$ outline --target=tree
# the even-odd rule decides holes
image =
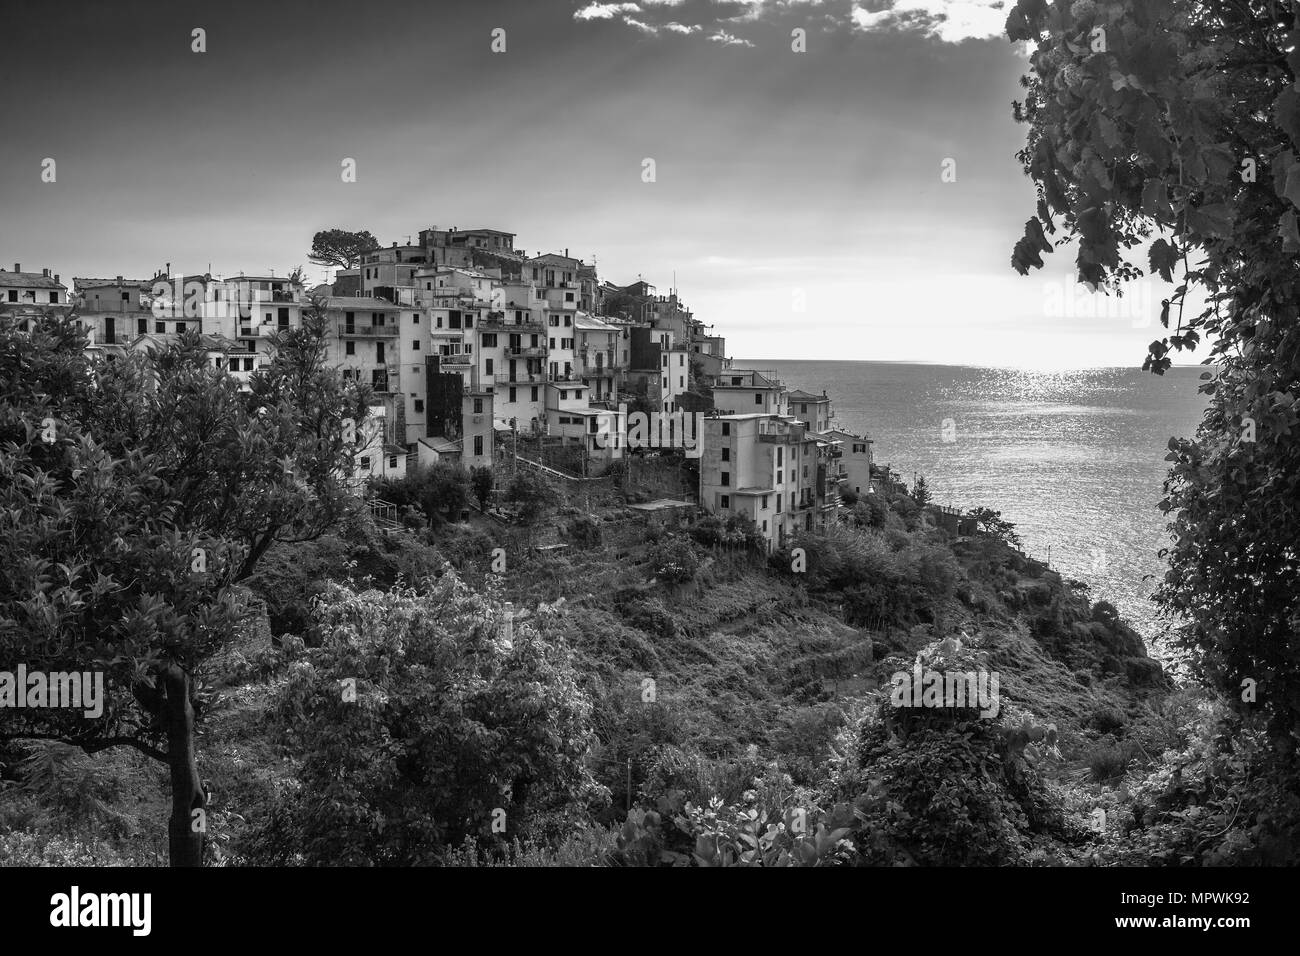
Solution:
[[[356,266],[363,254],[379,248],[379,243],[372,234],[367,231],[353,232],[335,228],[316,232],[313,238],[311,250],[308,256],[309,260],[318,265],[350,269]]]
[[[293,671],[275,707],[299,765],[300,790],[274,819],[289,832],[267,833],[258,841],[280,856],[292,847],[308,865],[413,865],[433,863],[467,837],[525,839],[549,813],[574,818],[605,795],[585,765],[592,743],[591,704],[579,688],[571,656],[549,637],[546,618],[513,624],[507,633],[505,615],[463,584],[452,569],[414,589],[357,592],[333,583],[317,606],[317,619],[326,642]],[[341,691],[342,682],[351,680],[354,694]]]
[[[341,476],[351,465],[352,450],[344,443],[343,419],[364,417],[369,397],[344,386],[337,372],[324,366],[323,320],[313,308],[300,328],[281,335],[272,365],[253,374],[248,394],[212,363],[195,333],[154,354],[134,353],[103,364],[85,357],[86,336],[70,317],[45,315],[26,334],[0,318],[0,671],[103,674],[103,713],[96,719],[66,708],[7,710],[1,740],[58,740],[91,753],[126,745],[169,766],[172,792],[169,844],[172,865],[201,865],[205,802],[194,746],[194,723],[201,715],[200,684],[206,660],[230,640],[242,617],[234,592],[274,541],[306,541],[324,532],[346,508]]]
[[[519,519],[530,530],[542,520],[548,512],[560,503],[560,496],[547,479],[531,470],[521,469],[514,474],[507,487],[505,496],[506,500],[516,505]]]
[[[457,464],[439,462],[419,469],[401,478],[373,480],[370,490],[378,497],[401,506],[406,505],[419,507],[430,524],[439,525],[446,521],[458,520],[460,512],[467,500],[468,476],[463,468]]]
[[[1038,188],[1038,206],[1012,256],[1019,272],[1043,265],[1040,254],[1076,239],[1079,280],[1113,291],[1145,270],[1175,284],[1160,319],[1170,333],[1151,343],[1144,367],[1160,374],[1171,365],[1170,351],[1196,348],[1203,334],[1213,338],[1202,388],[1210,405],[1194,439],[1171,439],[1163,509],[1171,515],[1170,568],[1157,595],[1194,670],[1244,713],[1257,707],[1268,716],[1275,739],[1291,753],[1300,716],[1300,665],[1294,650],[1300,595],[1294,584],[1300,569],[1300,453],[1297,397],[1300,378],[1297,205],[1300,201],[1300,94],[1295,85],[1300,59],[1300,30],[1288,5],[1268,0],[1082,0],[1073,3],[1020,0],[1006,22],[1009,38],[1034,43],[1026,100],[1014,112],[1030,128],[1021,159]],[[1204,308],[1184,314],[1192,291],[1204,296]],[[1066,236],[1049,242],[1059,220]]]
[[[918,506],[924,506],[930,503],[931,497],[924,476],[917,476],[911,496]]]
[[[1001,517],[1001,512],[979,506],[968,513],[968,517],[974,520],[978,532],[997,538],[1015,547],[1020,547],[1020,537],[1014,532],[1015,524],[1007,521]]]
[[[476,466],[471,469],[470,480],[472,491],[479,503],[480,509],[486,509],[488,500],[494,487],[494,480],[492,469],[486,466]]]

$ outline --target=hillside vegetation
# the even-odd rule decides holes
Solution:
[[[553,518],[569,547],[538,555],[496,524],[440,522],[383,537],[362,515],[317,542],[275,547],[249,582],[250,605],[264,605],[274,638],[254,627],[200,677],[205,720],[197,743],[210,802],[211,858],[222,864],[501,865],[849,865],[1191,863],[1251,859],[1264,853],[1257,835],[1230,822],[1213,804],[1215,774],[1226,773],[1212,739],[1217,710],[1210,698],[1174,684],[1112,607],[1010,545],[1006,528],[959,539],[935,527],[911,498],[896,495],[858,503],[843,526],[803,536],[770,559],[758,553],[752,528],[711,518],[667,526],[564,508]],[[167,811],[164,774],[147,760],[118,751],[87,758],[60,744],[35,744],[7,749],[0,861],[162,864],[166,849],[148,841]],[[890,704],[891,674],[926,668],[998,673],[1001,703],[995,718],[968,707],[899,710]]]

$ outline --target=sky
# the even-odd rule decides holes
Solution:
[[[431,226],[506,229],[529,254],[565,251],[596,263],[601,279],[676,287],[688,308],[727,339],[729,354],[756,358],[891,360],[1040,368],[1139,365],[1158,329],[1162,283],[1135,286],[1123,300],[1090,295],[1074,283],[1069,247],[1046,257],[1048,268],[1022,278],[1010,268],[1010,251],[1034,209],[1034,190],[1015,157],[1026,132],[1011,116],[1027,54],[1004,37],[1002,0],[639,0],[623,4],[567,0],[385,0],[381,2],[115,2],[27,4],[6,14],[6,53],[0,62],[6,132],[0,139],[0,264],[75,276],[149,276],[169,262],[173,271],[285,274],[300,264],[318,281],[324,272],[306,261],[313,233],[323,228],[367,229],[386,245]],[[342,163],[355,160],[356,182],[343,182]],[[41,181],[44,160],[54,159],[55,182]],[[204,30],[205,52],[193,51],[195,29]]]

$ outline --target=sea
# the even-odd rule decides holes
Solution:
[[[1154,649],[1167,625],[1150,599],[1168,568],[1158,551],[1169,544],[1166,517],[1158,510],[1170,437],[1192,437],[1208,403],[1198,390],[1205,367],[1176,367],[1159,376],[1133,368],[1045,371],[869,361],[759,361],[733,362],[734,367],[772,370],[788,388],[830,395],[836,425],[872,437],[875,462],[890,465],[910,488],[918,474],[924,476],[934,502],[960,508],[989,507],[1014,523],[1026,552],[1047,562],[1064,576],[1088,583],[1092,600],[1109,600]]]

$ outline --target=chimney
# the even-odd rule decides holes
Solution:
[[[60,278],[59,274],[54,274],[54,279],[55,283],[60,284],[61,284]]]
[[[17,273],[21,272],[21,263],[15,263],[13,272]]]
[[[119,285],[123,284],[124,281],[122,275],[117,275],[116,280],[117,284]]]
[[[42,269],[42,276],[45,278],[51,278],[51,271],[48,267]]]

